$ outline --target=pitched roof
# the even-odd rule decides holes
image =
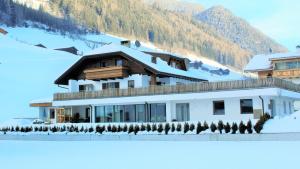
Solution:
[[[300,52],[289,52],[287,53],[281,53],[269,54],[257,55],[252,58],[249,62],[244,69],[244,71],[249,72],[254,72],[264,70],[271,70],[272,68],[271,62],[272,60],[285,59],[296,58],[300,58]]]
[[[110,54],[114,54],[119,53],[124,54],[129,57],[141,63],[157,73],[158,74],[170,75],[171,76],[183,78],[187,78],[201,81],[205,81],[208,79],[200,73],[199,73],[195,71],[186,71],[177,69],[170,66],[164,61],[159,58],[157,58],[157,62],[156,63],[152,63],[151,58],[152,60],[152,56],[143,52],[130,48],[121,45],[113,44],[108,44],[110,45],[105,45],[101,47],[88,52],[78,61],[62,75],[55,81],[56,84],[60,84],[62,80],[66,78],[71,71],[76,70],[76,69],[84,60],[89,58],[96,57],[106,56]]]

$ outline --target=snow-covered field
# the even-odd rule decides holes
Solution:
[[[0,141],[0,167],[3,169],[99,169],[192,169],[253,169],[298,169],[300,166],[299,162],[300,142],[152,142],[124,141],[116,142],[112,141],[102,142],[42,142],[20,141]]]
[[[281,118],[277,117],[266,122],[266,123],[264,126],[263,133],[277,133],[294,132],[300,132],[300,111],[298,111],[288,116],[282,117]]]

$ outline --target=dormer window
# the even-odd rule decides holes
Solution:
[[[174,68],[178,67],[176,66],[176,62],[171,62],[170,66]]]

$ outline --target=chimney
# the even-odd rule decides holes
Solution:
[[[131,41],[129,40],[124,40],[120,42],[120,44],[129,48],[131,47]]]
[[[296,48],[296,52],[300,53],[300,45],[297,45]]]

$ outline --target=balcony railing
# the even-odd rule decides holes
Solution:
[[[238,80],[234,81],[212,82],[201,82],[188,84],[184,85],[164,86],[152,86],[144,88],[114,89],[110,89],[99,91],[87,92],[65,93],[58,93],[54,94],[54,101],[72,100],[89,99],[105,98],[118,97],[135,96],[158,95],[168,94],[189,93],[197,93],[213,91],[231,90],[235,90],[257,88],[271,88],[275,87],[297,92],[300,92],[300,85],[296,84],[292,82],[279,79],[275,78],[267,78],[265,79],[258,79]]]

